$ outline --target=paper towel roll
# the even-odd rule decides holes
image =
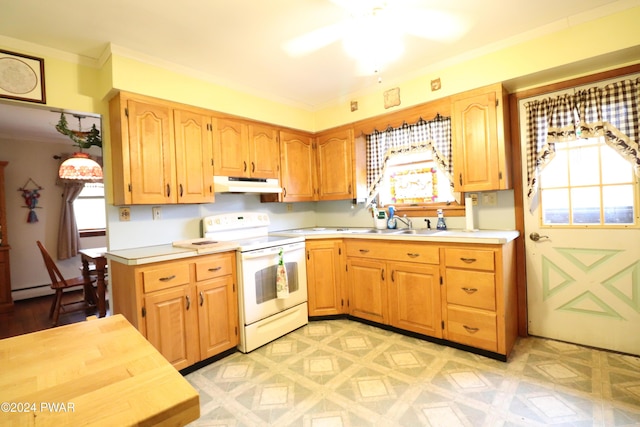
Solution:
[[[472,231],[476,230],[475,223],[473,201],[471,197],[465,197],[465,216],[466,224],[465,231]]]

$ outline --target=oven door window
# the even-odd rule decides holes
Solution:
[[[255,278],[256,304],[261,304],[265,302],[277,299],[276,288],[277,265],[272,265],[260,270],[256,272],[254,278]],[[298,266],[296,262],[285,262],[285,266],[287,273],[287,278],[290,293],[299,290],[298,275]]]

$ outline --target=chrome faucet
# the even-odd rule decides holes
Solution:
[[[399,217],[397,216],[395,217],[396,219],[401,221],[402,222],[407,226],[409,230],[412,230],[412,223],[411,219],[406,216],[406,214],[402,216],[404,217]]]

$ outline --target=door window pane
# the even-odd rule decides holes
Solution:
[[[542,209],[543,225],[566,225],[570,224],[569,217],[569,204],[568,189],[547,190],[543,189],[541,192],[541,196],[543,201]]]
[[[638,183],[633,172],[633,166],[612,148],[606,145],[603,138],[592,138],[556,144],[556,155],[542,171],[540,181],[541,225],[546,226],[582,226],[595,227],[638,226]]]
[[[603,199],[604,221],[607,224],[634,224],[634,211],[632,202],[634,199],[633,186],[629,185],[622,185],[620,186],[608,186],[603,188]]]

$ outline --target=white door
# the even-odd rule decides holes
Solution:
[[[615,152],[599,148],[596,142],[586,142],[582,148],[563,152],[557,145],[557,155],[544,169],[540,182],[552,188],[540,192],[540,202],[531,213],[527,201],[526,158],[523,162],[524,201],[528,323],[528,334],[574,343],[640,355],[640,230],[638,226],[638,180],[631,174],[627,185],[609,186],[608,182],[627,179],[624,170],[628,163]],[[522,100],[519,106],[522,148],[522,153],[526,153],[526,118],[524,105],[528,100]],[[605,217],[605,225],[593,225]],[[630,218],[634,225],[623,225]],[[635,210],[629,215],[629,204]],[[602,203],[607,209],[599,210]],[[600,169],[599,160],[605,166]],[[600,179],[600,186],[594,185]]]

